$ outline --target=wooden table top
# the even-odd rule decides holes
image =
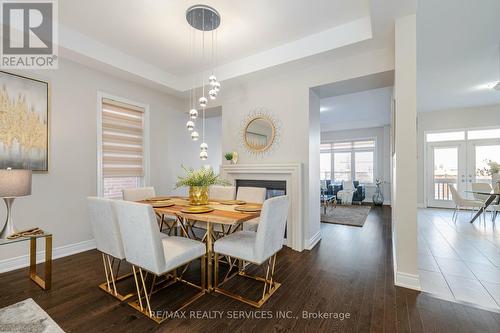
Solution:
[[[260,216],[260,211],[253,213],[241,212],[233,209],[239,205],[228,205],[222,204],[216,201],[210,201],[206,206],[213,208],[214,210],[208,213],[195,214],[183,213],[181,210],[190,205],[185,197],[170,197],[170,199],[176,205],[168,207],[154,208],[157,213],[162,214],[169,214],[192,220],[214,223],[230,225],[247,221],[256,218]],[[252,205],[261,206],[261,204],[247,203]]]

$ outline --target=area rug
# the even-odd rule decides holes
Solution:
[[[321,209],[321,222],[327,223],[338,224],[361,227],[363,226],[366,220],[370,210],[372,206],[362,205],[338,205],[335,207],[328,207],[325,215],[322,207]]]
[[[0,309],[0,332],[12,332],[35,333],[65,333],[33,299],[30,298],[25,300]]]

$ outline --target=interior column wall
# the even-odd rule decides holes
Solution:
[[[320,124],[320,99],[314,90],[310,88],[309,93],[309,141],[309,160],[308,179],[306,187],[310,191],[308,206],[311,207],[315,207],[320,201],[320,139],[321,135]],[[310,222],[306,231],[306,236],[311,241],[305,246],[309,249],[313,248],[321,238],[320,225],[320,211],[317,209],[309,209],[309,220]]]
[[[411,15],[397,19],[395,25],[395,120],[393,124],[395,133],[395,153],[393,157],[393,208],[392,212],[395,280],[396,285],[419,290],[420,286],[417,265],[417,124],[416,101],[416,15]]]

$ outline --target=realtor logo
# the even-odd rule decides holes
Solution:
[[[0,0],[1,6],[1,13],[0,17],[2,21],[1,31],[2,39],[1,57],[0,68],[5,69],[56,69],[58,57],[57,50],[57,0],[34,0],[28,1]]]

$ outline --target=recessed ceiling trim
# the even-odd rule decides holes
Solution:
[[[221,66],[217,70],[219,80],[225,80],[254,72],[281,64],[296,60],[366,40],[372,38],[371,20],[369,16],[314,34],[305,37],[247,57]]]
[[[367,16],[353,21],[267,50],[218,67],[217,74],[219,80],[226,80],[317,54],[363,41],[372,38],[371,18]],[[131,74],[131,80],[136,76],[166,88],[179,92],[184,92],[193,87],[189,76],[179,77],[137,58],[131,56],[60,24],[59,29],[59,45],[62,49],[60,53],[61,57],[77,62],[81,62],[79,55],[87,58],[86,65],[91,66],[95,61],[95,68],[101,68],[105,65],[110,67],[110,72],[115,70],[121,73],[126,72]]]
[[[72,56],[73,51],[78,55],[87,57],[97,62],[94,66],[99,67],[102,63],[121,71],[125,71],[153,82],[160,85],[179,91],[183,91],[186,84],[183,82],[184,78],[180,78],[157,67],[99,42],[65,26],[59,24],[59,45],[61,49],[60,55],[65,58],[79,62],[78,57]]]

